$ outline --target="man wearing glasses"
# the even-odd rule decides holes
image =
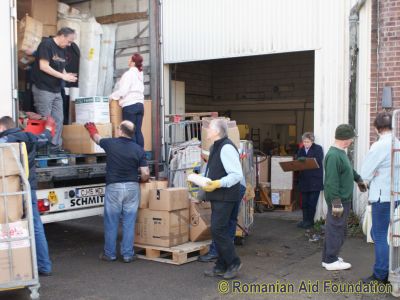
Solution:
[[[62,140],[61,138],[63,122],[63,103],[61,93],[63,81],[68,82],[77,82],[77,74],[69,73],[65,72],[66,60],[65,51],[66,47],[71,45],[75,38],[75,30],[65,27],[60,29],[55,37],[46,38],[40,43],[36,53],[36,59],[33,65],[32,72],[32,80],[33,84],[32,89],[34,100],[34,105],[37,113],[43,116],[51,115],[54,119],[56,123],[56,131],[51,143],[51,152],[56,153],[61,150]]]

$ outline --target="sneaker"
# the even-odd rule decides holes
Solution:
[[[379,284],[387,284],[388,282],[388,278],[386,277],[385,279],[381,279],[377,278],[374,274],[368,277],[369,278],[364,278],[362,279],[363,283],[368,284],[375,281]]]
[[[112,258],[107,256],[103,253],[102,252],[99,256],[99,259],[103,261],[111,262],[116,261],[116,258]]]
[[[240,270],[242,266],[242,263],[240,263],[229,267],[228,269],[223,276],[223,278],[227,280],[234,279],[236,276],[237,278],[238,273]]]
[[[131,256],[133,257],[122,257],[122,261],[125,263],[130,263],[136,260],[137,259],[136,255]]]
[[[351,268],[351,264],[343,261],[338,260],[332,263],[326,263],[325,265],[325,269],[329,271],[334,271],[350,269]]]
[[[225,270],[220,269],[216,267],[213,267],[212,269],[204,271],[204,275],[208,277],[211,277],[224,276],[225,272]]]
[[[325,267],[327,264],[328,263],[322,262],[322,267]],[[338,260],[343,262],[343,258],[339,257],[338,256]]]
[[[210,253],[208,253],[204,255],[200,255],[197,260],[200,262],[210,262],[215,261],[218,257],[218,255],[217,254],[213,254],[209,252]]]

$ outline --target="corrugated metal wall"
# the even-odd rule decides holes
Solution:
[[[326,1],[320,0],[253,0],[249,1],[237,0],[164,0],[163,4],[164,24],[164,63],[204,60],[219,58],[243,56],[316,49],[320,47],[319,32],[319,14]]]
[[[317,141],[327,151],[333,142],[335,129],[339,124],[348,122],[349,62],[349,11],[358,0],[253,0],[249,1],[241,0],[163,0],[163,39],[165,64],[183,62],[268,54],[280,52],[293,52],[303,50],[315,50],[314,105],[314,129]],[[369,127],[368,111],[369,93],[364,91],[369,88],[370,42],[369,38],[370,24],[370,0],[368,0],[360,14],[360,67],[358,82],[359,97],[363,98],[358,105],[357,125],[361,128]],[[369,137],[359,136],[356,147],[365,153]],[[356,168],[361,162],[358,158]]]

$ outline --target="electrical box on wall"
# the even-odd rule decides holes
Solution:
[[[383,88],[382,99],[382,108],[392,108],[392,87],[385,87]]]

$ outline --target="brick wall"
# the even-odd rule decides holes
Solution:
[[[232,59],[218,60],[212,65],[213,71],[213,92],[214,100],[218,101],[273,100],[306,100],[312,102],[314,95],[314,52],[301,52],[281,54],[256,56]]]
[[[372,7],[371,58],[371,142],[376,141],[376,135],[372,125],[377,113],[382,111],[381,100],[383,87],[392,86],[392,96],[394,109],[400,109],[400,0],[379,0],[379,8],[378,5],[378,0],[373,0]]]
[[[314,95],[314,51],[284,54],[266,55],[201,62],[177,64],[172,67],[171,79],[176,80],[185,81],[186,91],[186,103],[200,103],[206,101],[219,101],[230,102],[252,100],[299,100],[312,102]]]

